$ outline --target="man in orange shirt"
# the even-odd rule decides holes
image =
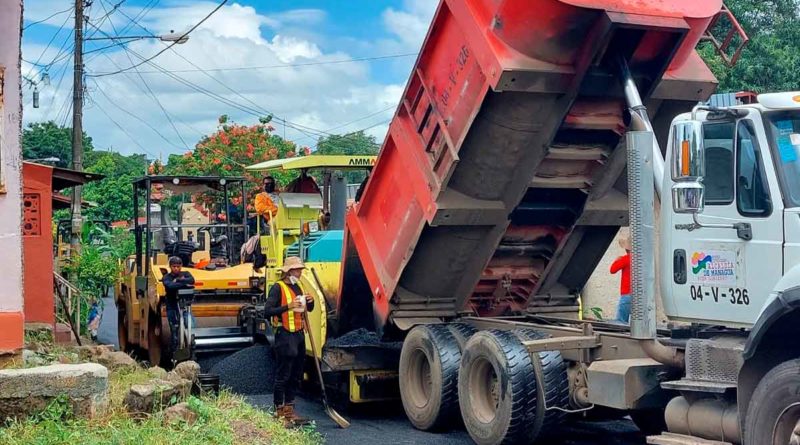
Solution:
[[[256,195],[255,200],[255,209],[257,214],[262,217],[264,222],[268,221],[277,214],[278,209],[277,205],[278,197],[276,190],[276,183],[274,178],[270,176],[266,176],[263,181],[263,187],[264,191]]]

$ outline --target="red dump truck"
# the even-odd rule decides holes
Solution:
[[[400,397],[414,427],[432,431],[461,419],[476,444],[547,442],[574,413],[610,412],[629,414],[654,444],[799,443],[800,377],[785,375],[800,354],[796,344],[778,353],[779,339],[798,330],[794,299],[775,302],[788,292],[775,280],[757,276],[751,279],[774,289],[742,301],[750,285],[740,267],[748,257],[742,253],[767,233],[750,233],[749,215],[740,211],[738,223],[709,225],[697,220],[703,209],[704,146],[726,138],[710,136],[719,122],[735,126],[750,113],[761,116],[800,97],[788,95],[774,108],[751,109],[696,107],[713,93],[718,83],[695,49],[703,39],[715,45],[727,62],[735,62],[747,38],[721,0],[445,0],[440,3],[362,198],[346,216],[343,264],[335,317],[339,333],[365,327],[403,342],[398,364]],[[621,227],[630,225],[633,242],[633,307],[630,327],[580,318],[580,292]],[[695,278],[706,285],[692,286],[692,242],[710,239],[704,266],[722,259],[733,270]],[[690,322],[673,329],[655,326],[655,284],[660,284],[669,319]],[[662,187],[661,232],[661,274],[655,273],[654,202]],[[753,133],[768,151],[768,125],[757,121]],[[729,145],[736,153],[748,147],[739,132]],[[709,185],[718,170],[726,178],[725,164],[704,176]],[[704,305],[702,309],[682,310],[684,300]],[[734,307],[713,306],[711,294],[718,302],[733,299]],[[770,388],[787,393],[769,403]]]
[[[800,286],[800,92],[758,95],[756,102],[722,107],[702,104],[715,90],[716,79],[694,49],[705,39],[733,64],[748,39],[720,0],[443,0],[438,8],[378,158],[360,199],[346,215],[339,287],[325,292],[323,368],[327,386],[346,389],[352,403],[383,399],[399,392],[406,414],[416,428],[433,431],[461,421],[476,444],[548,443],[572,417],[629,416],[648,435],[648,443],[669,445],[800,444]],[[630,325],[581,318],[580,293],[621,226],[629,226],[632,240]],[[675,324],[657,327],[655,314],[656,284],[666,317]],[[344,342],[364,329],[378,333],[384,341]],[[657,195],[660,199],[658,242],[655,235]],[[242,325],[267,326],[264,320]]]

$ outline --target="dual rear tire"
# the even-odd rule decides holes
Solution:
[[[549,432],[554,432],[564,419],[563,412],[556,408],[567,408],[569,395],[566,367],[559,352],[551,351],[529,354],[522,341],[546,338],[545,334],[531,330],[504,331],[500,330],[479,331],[468,325],[456,323],[445,325],[420,325],[410,331],[404,343],[400,360],[400,392],[406,414],[413,425],[420,430],[440,430],[462,422],[476,444],[532,443]]]

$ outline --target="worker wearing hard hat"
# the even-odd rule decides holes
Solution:
[[[314,310],[314,300],[311,295],[305,294],[299,282],[302,272],[305,267],[300,257],[291,256],[286,258],[281,268],[282,278],[270,288],[265,307],[265,317],[272,317],[275,333],[274,347],[277,363],[274,386],[274,402],[276,416],[283,419],[285,426],[300,425],[308,422],[294,412],[294,400],[302,379],[305,354],[305,342],[303,312]]]

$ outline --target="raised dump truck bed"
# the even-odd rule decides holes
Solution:
[[[443,0],[439,6],[363,196],[346,220],[344,261],[339,306],[342,328],[352,328],[372,318],[379,330],[389,323],[405,330],[413,324],[443,320],[468,312],[482,317],[524,312],[576,314],[578,294],[620,227],[628,222],[623,134],[626,127],[625,102],[617,66],[621,58],[630,68],[658,135],[665,135],[672,116],[711,95],[717,81],[693,49],[722,5],[721,0],[593,0]],[[364,308],[373,307],[372,317],[367,317]]]

